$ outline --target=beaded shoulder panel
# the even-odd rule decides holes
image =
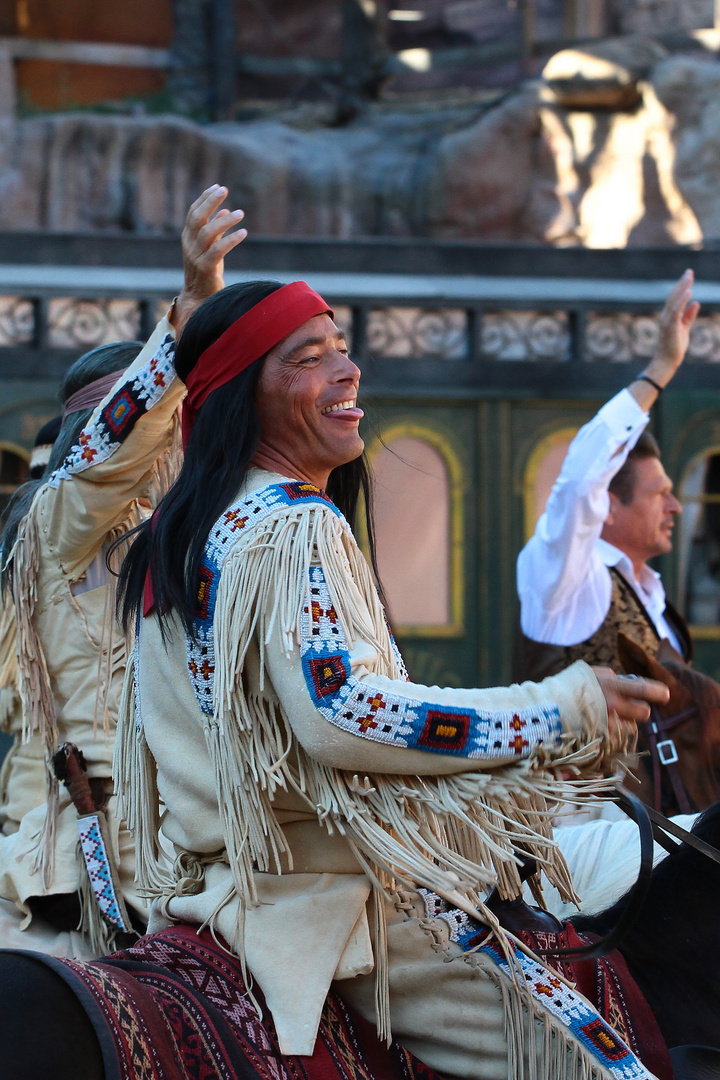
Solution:
[[[174,379],[174,339],[168,334],[163,339],[151,359],[139,369],[118,389],[93,424],[83,429],[78,439],[78,443],[71,448],[64,462],[49,478],[48,483],[53,487],[58,487],[61,480],[80,473],[110,458],[124,442],[140,418],[150,410],[163,396]]]
[[[217,591],[224,561],[240,534],[256,525],[278,509],[300,504],[317,503],[330,508],[338,517],[342,517],[340,511],[320,489],[310,483],[291,482],[271,485],[237,502],[226,510],[213,527],[206,543],[199,571],[193,628],[193,636],[186,639],[187,662],[191,681],[201,710],[207,715],[212,715],[215,663],[214,634],[214,617]]]

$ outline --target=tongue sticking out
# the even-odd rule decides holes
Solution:
[[[349,421],[356,421],[360,419],[364,416],[363,410],[358,407],[354,407],[349,409],[341,409],[326,413],[322,413],[325,418]]]

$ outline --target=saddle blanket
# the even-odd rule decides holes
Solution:
[[[194,926],[178,925],[141,938],[134,946],[96,961],[79,962],[38,955],[72,987],[91,1019],[102,1049],[106,1080],[375,1080],[443,1080],[438,1074],[395,1041],[388,1047],[378,1039],[374,1028],[332,992],[327,998],[313,1055],[305,1057],[281,1055],[271,1017],[256,986],[252,990],[264,1014],[260,1019],[246,988],[239,961],[205,930],[199,934]],[[556,967],[573,982],[598,1012],[588,1008],[596,1027],[589,1036],[600,1040],[598,1058],[605,1064],[615,1056],[613,1074],[619,1077],[647,1076],[639,1061],[660,1080],[672,1079],[670,1060],[654,1018],[618,953],[608,958],[581,962],[555,961]],[[568,924],[561,935],[521,934],[531,949],[574,947],[585,942]],[[548,971],[537,964],[538,972],[527,970],[525,976],[547,982]],[[488,941],[480,947],[493,949]]]

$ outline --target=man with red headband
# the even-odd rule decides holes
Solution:
[[[666,688],[645,681],[625,682],[580,663],[539,684],[489,689],[443,689],[410,683],[387,624],[373,574],[352,533],[361,491],[369,498],[357,402],[359,375],[327,303],[304,283],[250,282],[228,287],[207,300],[188,322],[176,348],[175,369],[189,390],[183,408],[184,462],[174,486],[139,532],[120,572],[125,623],[139,626],[121,706],[116,775],[128,824],[136,833],[139,886],[154,898],[149,936],[108,961],[81,966],[45,959],[85,1011],[72,1033],[81,1042],[88,1077],[232,1077],[245,1074],[248,1058],[273,1076],[342,1074],[342,1061],[364,1053],[343,999],[441,1073],[483,1080],[520,1075],[519,1062],[532,1058],[529,1075],[611,1079],[616,1062],[638,1080],[652,1075],[594,1008],[515,944],[482,900],[493,883],[508,897],[520,892],[517,850],[535,858],[565,897],[573,896],[569,871],[552,839],[551,817],[559,799],[583,800],[630,739],[634,721],[647,716],[646,700],[666,701]],[[0,953],[0,974],[15,990],[10,1018],[0,997],[0,1045],[28,995],[51,993],[24,957],[12,971]],[[369,1059],[387,1075],[423,1071],[412,1057],[392,1058],[375,1045]],[[601,1034],[592,1042],[582,1035],[588,1025]],[[545,998],[552,978],[553,1008]]]
[[[224,235],[241,215],[212,216],[226,193],[216,186],[192,206],[184,234],[186,284],[168,317],[161,320],[145,348],[134,342],[102,346],[76,361],[62,383],[63,421],[47,474],[19,490],[6,518],[1,544],[5,596],[12,604],[12,659],[22,704],[22,717],[28,749],[39,748],[48,769],[28,769],[28,753],[9,757],[2,784],[27,811],[0,836],[0,947],[32,948],[60,955],[93,957],[110,950],[117,932],[132,930],[132,918],[146,918],[146,905],[134,885],[134,844],[118,813],[110,777],[117,712],[126,659],[125,643],[114,622],[115,579],[106,566],[110,544],[143,519],[142,498],[159,498],[172,475],[171,442],[183,389],[172,369],[174,338],[200,302],[222,285],[222,257],[245,233]],[[85,819],[78,816],[78,806],[50,771],[50,760],[65,741],[79,746],[87,768]]]

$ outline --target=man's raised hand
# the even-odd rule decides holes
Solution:
[[[175,303],[172,315],[172,321],[178,336],[191,315],[202,302],[223,287],[224,257],[246,237],[247,229],[230,230],[242,221],[245,213],[239,209],[232,211],[219,208],[228,194],[226,187],[214,185],[202,193],[193,203],[189,209],[182,233],[182,245],[184,272],[184,283],[182,291]]]
[[[688,347],[691,329],[701,305],[692,299],[692,290],[694,282],[694,272],[688,268],[675,284],[667,298],[659,319],[659,336],[655,357],[642,373],[662,388],[670,381],[682,363]],[[630,391],[641,406],[647,411],[656,399],[657,391],[647,381],[636,381],[631,384]]]
[[[661,367],[664,379],[662,386],[673,375],[682,362],[688,347],[691,327],[700,309],[700,304],[692,299],[692,289],[694,282],[693,270],[687,269],[669,294],[659,319],[660,332],[656,356],[653,363]]]

